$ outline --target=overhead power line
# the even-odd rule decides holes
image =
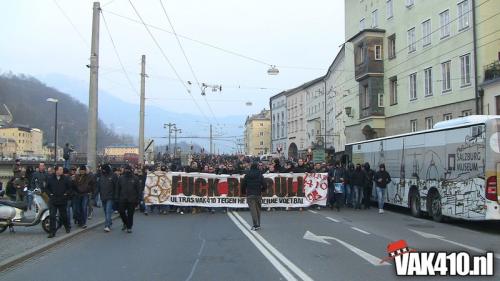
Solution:
[[[177,34],[178,37],[185,39],[189,41],[197,43],[220,51],[226,53],[245,59],[251,61],[268,66],[274,66],[292,69],[313,70],[320,70],[324,71],[327,69],[321,68],[310,67],[298,66],[283,66],[264,61],[264,60],[260,59],[234,51],[220,47],[211,43],[209,43],[180,34]],[[142,24],[140,22],[134,19],[129,17],[112,11],[106,10],[108,13],[135,23]],[[161,27],[156,26],[148,23],[142,23],[152,28],[169,34],[174,35],[174,33]]]
[[[127,72],[124,67],[123,63],[119,54],[115,43],[112,36],[108,25],[103,12],[101,11],[101,16],[102,16],[105,27],[106,30],[112,44],[114,52],[118,60],[121,67],[121,69],[126,78],[131,89],[137,96],[140,96],[138,92],[135,88]]]
[[[182,79],[170,60],[167,56],[157,40],[154,36],[149,28],[146,24],[138,11],[133,4],[131,0],[127,1],[129,2],[135,13],[140,20],[150,36],[160,51],[162,55],[169,65],[177,78],[177,79],[183,86],[191,97],[193,101],[202,115],[204,116],[204,118],[208,119],[206,115],[196,100],[191,93],[190,89],[187,86],[184,82],[184,80]]]
[[[84,44],[89,48],[90,48],[90,46],[88,42],[82,34],[77,28],[76,26],[71,19],[67,14],[65,11],[59,4],[56,0],[52,0],[63,15],[68,22],[69,22],[73,29],[77,34]]]
[[[162,1],[163,0],[159,0],[161,6],[164,14],[167,19],[170,26],[175,37],[179,47],[181,50],[186,62],[188,65],[192,75],[201,92],[203,92],[203,90],[198,78],[197,77],[191,63],[190,62],[184,49],[175,30],[174,26],[170,18]],[[204,100],[206,103],[213,118],[218,125],[219,123],[205,95],[203,95]]]

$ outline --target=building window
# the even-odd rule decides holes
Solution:
[[[260,141],[260,146],[263,146],[264,145],[263,141]]]
[[[450,23],[449,10],[443,11],[445,12],[440,13],[440,20],[441,28],[440,26],[441,32],[441,37],[442,39],[448,37],[450,34]]]
[[[414,73],[409,75],[409,86],[410,96],[410,100],[416,100],[417,98],[417,86],[416,81],[417,73]]]
[[[387,0],[386,5],[386,13],[387,19],[389,19],[393,17],[393,0]]]
[[[429,117],[425,118],[426,129],[428,130],[433,128],[433,117]]]
[[[416,51],[416,43],[415,32],[415,28],[410,28],[412,29],[409,29],[407,33],[408,33],[408,52],[410,53]]]
[[[431,23],[430,19],[428,20],[423,22],[422,24],[422,28],[423,36],[422,38],[423,46],[427,46],[427,45],[431,44],[431,33],[432,35],[431,27]]]
[[[365,20],[364,18],[360,20],[359,25],[360,31],[364,30],[365,28]]]
[[[374,10],[372,13],[372,28],[374,28],[378,26],[378,10]]]
[[[417,130],[417,120],[411,120],[410,123],[411,132],[416,132]]]
[[[390,104],[393,105],[397,104],[398,100],[397,87],[397,77],[393,77],[389,79],[390,100]]]
[[[384,106],[383,95],[384,97],[383,93],[379,93],[378,96],[378,107],[384,107]]]
[[[414,4],[414,0],[406,0],[406,7],[409,8],[413,6]]]
[[[450,113],[446,114],[443,115],[443,120],[446,121],[453,119],[452,118],[452,114]]]
[[[281,134],[282,137],[285,137],[285,134],[284,129],[285,131],[284,121],[282,121]]]
[[[433,95],[432,78],[432,68],[428,68],[424,70],[424,74],[425,78],[424,84],[425,96],[431,96]]]
[[[260,126],[263,127],[263,123],[260,123]]]
[[[357,49],[358,53],[358,64],[360,64],[364,63],[365,57],[364,50],[364,46],[362,45],[358,45]]]
[[[368,85],[364,86],[363,85],[362,92],[362,108],[364,109],[369,107],[369,96]]]
[[[461,1],[463,2],[458,3],[458,15],[459,31],[462,30],[463,30],[469,27],[469,20],[470,18],[469,13],[470,15],[469,1],[467,0]]]
[[[374,54],[375,52],[375,60],[382,60],[382,46],[380,45],[375,45]]]
[[[462,87],[470,85],[471,81],[470,72],[471,72],[470,63],[470,54],[466,54],[466,55],[460,57],[461,69],[461,85]]]
[[[468,116],[472,115],[472,110],[464,110],[466,111],[462,111],[462,116]],[[498,115],[500,112],[497,112],[497,116]]]
[[[396,35],[394,34],[388,37],[388,49],[389,59],[392,59],[396,57]]]
[[[262,136],[260,137],[264,136],[264,132],[259,132],[259,136]]]
[[[442,74],[442,91],[445,92],[451,91],[451,61],[448,61],[441,64]]]

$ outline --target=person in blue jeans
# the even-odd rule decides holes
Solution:
[[[117,181],[118,177],[112,171],[110,165],[106,164],[101,166],[101,175],[97,182],[97,189],[101,199],[105,217],[104,232],[110,232],[112,224],[113,204],[116,199],[116,193]]]
[[[374,177],[374,181],[376,186],[377,197],[379,212],[380,214],[384,213],[383,209],[384,203],[384,197],[385,191],[387,187],[387,184],[391,182],[391,178],[389,174],[386,170],[385,167],[385,163],[384,165],[383,163],[379,165],[379,170],[375,173]]]
[[[73,206],[76,214],[77,220],[78,225],[83,228],[87,227],[88,212],[89,202],[89,194],[95,193],[96,183],[93,175],[88,172],[86,166],[81,166],[78,173],[75,178],[75,197],[74,195],[75,202]]]

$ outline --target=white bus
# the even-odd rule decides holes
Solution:
[[[381,138],[353,143],[346,145],[346,150],[350,155],[353,163],[363,163],[368,162],[374,170],[378,169],[379,164],[384,163],[392,179],[386,190],[385,203],[411,208],[412,215],[419,217],[424,211],[435,220],[440,221],[445,217],[459,218],[466,220],[500,220],[500,116],[468,116],[438,123],[430,130]],[[375,199],[376,193],[374,192],[371,199]]]

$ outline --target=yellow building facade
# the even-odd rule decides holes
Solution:
[[[260,155],[267,154],[271,152],[271,115],[270,110],[263,110],[259,113],[248,117],[245,123],[245,154],[255,156]]]
[[[109,146],[104,148],[104,155],[107,156],[123,156],[126,154],[139,154],[139,148],[136,146]]]
[[[0,137],[4,138],[9,139],[15,142],[15,150],[16,156],[39,156],[43,155],[43,133],[40,129],[23,127],[2,127],[0,130]],[[12,149],[12,143],[8,146]]]

